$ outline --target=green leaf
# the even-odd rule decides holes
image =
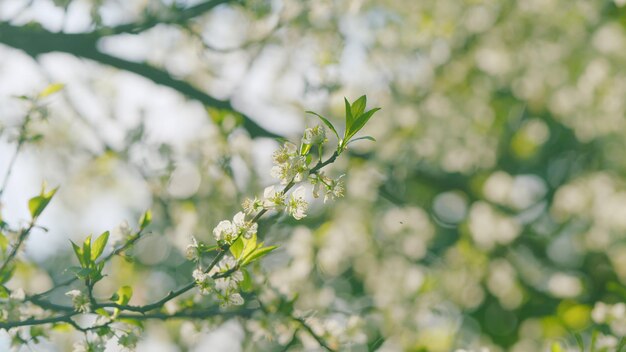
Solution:
[[[64,270],[64,274],[65,272],[69,272],[75,275],[80,271],[83,270],[82,266],[70,266]]]
[[[381,109],[379,108],[374,108],[364,113],[357,118],[351,126],[349,132],[348,132],[346,137],[346,141],[349,141],[351,137],[355,135],[359,130],[361,130],[373,115],[373,114],[379,110]]]
[[[56,188],[46,193],[45,190],[42,190],[41,194],[37,196],[30,199],[28,203],[28,207],[31,214],[32,219],[36,218],[41,214],[48,204],[56,192],[58,188]]]
[[[75,276],[80,279],[85,279],[91,276],[93,272],[94,271],[90,268],[86,267],[84,268],[72,267],[68,269],[74,272]],[[77,269],[79,270],[74,270]]]
[[[83,257],[84,267],[89,267],[91,263],[91,235],[89,235],[85,240],[83,243],[82,252]]]
[[[82,249],[72,241],[70,240],[71,243],[74,251],[79,262],[81,266],[81,267],[85,267],[85,264]]]
[[[245,260],[248,256],[252,254],[259,246],[257,246],[257,235],[255,234],[249,239],[244,239],[244,245],[243,252],[241,258]]]
[[[109,318],[110,316],[110,315],[106,310],[102,308],[99,308],[95,310],[95,313],[102,316]]]
[[[351,111],[351,106],[347,99],[347,98],[344,97],[345,110],[346,118],[345,116],[345,121],[346,129],[344,135],[344,140],[348,132],[354,120],[354,116],[353,118]]]
[[[362,115],[365,110],[367,99],[365,95],[363,95],[354,102],[351,106],[351,115],[353,119],[357,118],[357,117]]]
[[[73,326],[68,323],[56,323],[52,325],[52,329],[53,331],[64,332],[68,332],[73,331]]]
[[[147,210],[141,217],[139,223],[141,231],[142,230],[149,226],[152,221],[152,215],[150,210]]]
[[[5,286],[1,285],[0,286],[0,298],[6,299],[7,298],[10,296],[10,292],[9,291]]]
[[[350,140],[346,145],[347,145],[353,142],[360,140],[367,140],[374,141],[375,143],[376,139],[374,137],[368,136],[365,136]]]
[[[132,287],[126,285],[121,287],[120,287],[116,293],[118,297],[116,301],[116,303],[121,305],[125,305],[129,302],[132,297],[133,292]]]
[[[15,267],[15,265],[7,265],[1,273],[0,271],[0,284],[4,284],[10,280],[14,273]]]
[[[96,334],[99,336],[106,336],[111,334],[111,327],[107,325],[105,325],[96,329]]]
[[[243,250],[244,246],[242,237],[240,237],[229,247],[230,251],[235,258],[238,260]]]
[[[30,339],[34,342],[37,343],[39,342],[39,338],[48,336],[47,335],[46,330],[41,326],[31,326],[29,330],[30,335]]]
[[[7,249],[9,245],[9,241],[6,236],[2,233],[0,231],[0,250],[4,253]]]
[[[248,258],[246,258],[242,264],[242,266],[246,265],[252,262],[265,256],[277,248],[279,247],[276,246],[267,246],[269,247],[265,247],[259,248],[252,253]]]
[[[64,84],[60,83],[55,83],[48,86],[43,90],[39,93],[38,98],[44,98],[58,92],[64,88]]]
[[[339,135],[337,131],[333,125],[329,120],[322,116],[312,111],[306,111],[306,113],[312,114],[318,117],[331,131],[335,134],[338,139],[340,139]]]
[[[105,248],[108,241],[109,235],[109,231],[106,231],[97,238],[94,243],[92,247],[91,254],[91,260],[94,261],[102,254]]]
[[[301,144],[300,149],[300,155],[309,157],[309,153],[311,148],[311,145],[309,144]]]
[[[116,297],[115,302],[116,303],[120,305],[127,305],[130,300],[132,296],[133,292],[132,287],[126,285],[121,287],[120,287],[114,295],[113,295],[112,299]],[[113,319],[115,319],[119,314],[120,313],[120,309],[116,308],[115,307],[113,315]]]

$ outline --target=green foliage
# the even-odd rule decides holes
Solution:
[[[42,99],[54,94],[60,91],[64,88],[64,84],[58,83],[54,83],[48,86],[38,94],[37,98]]]
[[[264,242],[257,243],[257,237],[256,234],[248,239],[241,237],[231,245],[230,250],[231,254],[237,259],[242,267],[244,267],[265,256],[278,247],[276,246],[264,246]]]
[[[143,230],[152,223],[152,214],[150,210],[149,210],[142,214],[142,215],[139,221],[141,231],[142,230]]]
[[[352,139],[367,123],[370,119],[381,108],[376,108],[366,111],[367,99],[364,94],[350,105],[349,101],[344,97],[345,109],[345,129],[342,137],[340,137],[335,127],[328,119],[317,113],[312,111],[307,111],[307,113],[315,115],[317,117],[335,134],[339,141],[337,150],[340,154],[348,145],[348,144],[354,141],[366,139],[366,140],[375,141],[374,137],[368,136]]]
[[[105,262],[103,261],[97,261],[105,250],[109,237],[109,232],[107,231],[98,236],[99,237],[92,243],[92,236],[87,236],[83,243],[82,247],[79,246],[72,241],[70,241],[76,257],[80,265],[80,268],[70,268],[79,279],[87,280],[92,284],[97,282],[103,278],[102,272]]]
[[[363,128],[369,120],[380,108],[375,108],[368,111],[364,111],[367,101],[365,94],[350,105],[347,100],[345,100],[346,106],[346,130],[340,147],[345,148],[351,140],[353,136]]]
[[[106,231],[97,238],[93,245],[91,249],[91,261],[96,261],[100,256],[103,252],[105,248],[109,238],[109,231]]]
[[[53,189],[49,191],[46,191],[44,183],[40,195],[34,197],[29,200],[28,206],[31,216],[33,220],[37,218],[44,210],[55,194],[59,187]]]

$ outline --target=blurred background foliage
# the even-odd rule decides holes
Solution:
[[[152,235],[139,243],[128,260],[115,259],[99,291],[105,296],[124,283],[135,286],[135,303],[150,302],[189,280],[193,265],[182,254],[192,235],[209,243],[213,226],[237,211],[242,200],[269,185],[270,155],[280,137],[295,139],[304,126],[317,123],[302,111],[317,110],[337,124],[342,121],[343,97],[353,100],[366,93],[372,105],[384,107],[364,130],[379,142],[354,144],[348,157],[334,164],[332,174],[347,173],[347,197],[331,204],[316,204],[303,223],[277,217],[261,223],[260,234],[268,244],[282,246],[255,271],[260,297],[284,296],[332,346],[345,351],[448,351],[457,349],[525,352],[549,350],[555,341],[574,350],[576,331],[588,343],[592,331],[599,331],[597,345],[613,350],[626,330],[626,200],[625,115],[626,105],[626,12],[623,1],[553,0],[498,1],[324,0],[251,0],[237,1],[5,0],[0,3],[0,117],[2,128],[0,166],[7,167],[24,107],[13,96],[39,91],[52,81],[66,84],[62,94],[50,100],[49,117],[30,126],[43,136],[22,151],[2,203],[2,217],[16,222],[26,218],[26,200],[38,191],[42,179],[62,187],[42,222],[51,231],[32,236],[25,255],[35,264],[22,264],[11,284],[34,292],[44,290],[63,278],[71,260],[68,239],[80,239],[136,218],[145,208],[153,209]],[[152,324],[140,348],[152,351],[157,340],[163,350],[318,350],[317,342],[277,315],[258,315],[248,320],[182,321]],[[52,336],[49,347],[65,343],[64,337]]]

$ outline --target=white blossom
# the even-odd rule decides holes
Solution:
[[[236,234],[236,227],[230,221],[226,220],[221,220],[218,224],[213,231],[214,236],[217,241],[224,241],[230,243],[235,240]]]
[[[247,198],[243,201],[242,206],[244,210],[245,213],[250,215],[258,212],[262,210],[263,208],[263,201],[259,200],[256,196],[254,199]]]
[[[281,164],[286,163],[289,159],[297,154],[297,146],[294,144],[289,142],[285,142],[282,147],[275,151],[272,156],[274,164]]]
[[[302,140],[302,143],[312,145],[324,143],[326,140],[326,132],[323,126],[319,125],[313,126],[315,127],[305,129]]]
[[[335,200],[333,199],[344,197],[345,193],[345,184],[343,179],[344,175],[341,175],[340,177],[334,180],[331,179],[330,183],[328,185],[324,198],[324,203],[328,200]]]
[[[216,266],[212,268],[208,275],[212,277],[219,274],[230,272],[229,275],[215,279],[215,288],[219,297],[222,299],[222,306],[239,305],[243,304],[243,298],[238,294],[239,285],[244,278],[243,273],[239,270],[234,270],[239,267],[237,260],[231,256],[225,256]]]
[[[244,212],[238,212],[234,217],[232,222],[227,220],[220,221],[213,231],[214,236],[217,241],[224,241],[228,243],[233,243],[240,235],[248,239],[257,234],[258,224],[252,223],[246,221]]]
[[[292,181],[296,182],[300,182],[308,176],[308,169],[306,157],[298,154],[296,146],[288,142],[273,154],[273,160],[275,164],[272,168],[270,173],[272,177],[279,179],[282,184],[287,184]]]
[[[306,211],[308,207],[308,204],[304,198],[304,194],[305,190],[302,185],[295,190],[291,193],[289,201],[287,203],[287,210],[288,214],[294,217],[294,219],[299,220],[306,216]]]
[[[192,237],[192,243],[187,246],[185,252],[185,257],[189,260],[193,261],[197,261],[199,258],[199,251],[198,244],[195,238],[196,237]]]
[[[258,227],[258,223],[250,223],[245,220],[245,214],[242,212],[238,212],[233,219],[233,225],[235,226],[237,235],[241,234],[244,238],[248,239],[255,235],[256,235]]]
[[[210,293],[211,291],[211,287],[212,279],[210,274],[205,273],[199,268],[198,268],[193,271],[192,275],[196,283],[196,285],[199,289],[201,294],[206,295]]]
[[[335,179],[328,177],[322,172],[318,172],[316,178],[312,178],[311,181],[314,185],[313,190],[313,196],[316,198],[320,197],[321,192],[325,193],[324,194],[324,203],[329,200],[334,200],[334,199],[343,197],[345,194],[345,183],[343,177],[346,175],[342,175]]]
[[[78,290],[74,289],[69,291],[65,293],[65,295],[71,297],[74,308],[77,312],[86,313],[90,312],[91,308],[89,297]]]
[[[240,294],[238,293],[233,293],[228,296],[228,299],[225,305],[243,305],[244,301],[244,300]]]
[[[274,186],[270,186],[264,189],[264,206],[269,209],[281,210],[285,203],[284,195],[282,191],[277,191]]]
[[[237,289],[239,284],[243,279],[243,274],[240,270],[236,270],[229,275],[225,277],[216,279],[215,284],[216,289],[226,296],[229,291]],[[209,274],[212,276],[222,273],[226,273],[236,268],[238,264],[237,260],[230,256],[226,256],[214,267],[213,267]]]
[[[114,248],[118,247],[122,245],[127,242],[127,241],[133,233],[133,231],[130,226],[126,220],[124,220],[116,227],[111,231],[109,241]]]

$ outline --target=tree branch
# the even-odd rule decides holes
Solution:
[[[52,317],[38,319],[34,318],[29,318],[22,321],[18,321],[0,322],[0,329],[6,329],[6,330],[17,327],[24,326],[42,325],[52,323],[67,322],[71,321],[71,317],[77,314],[79,314],[75,312],[69,313],[64,315]]]
[[[147,320],[163,320],[187,318],[196,319],[203,319],[216,316],[225,317],[231,317],[238,316],[249,317],[258,309],[248,309],[248,308],[229,311],[223,311],[217,308],[211,308],[213,309],[195,310],[189,310],[181,311],[170,314],[158,312],[146,314],[121,314],[117,317],[124,319]]]
[[[159,24],[182,24],[211,10],[219,5],[234,1],[232,0],[211,0],[186,8],[179,8],[167,13],[165,16],[146,16],[142,21],[119,25],[114,27],[110,27],[98,30],[97,33],[103,36],[108,35],[112,35],[125,33],[134,34],[140,33],[154,27]]]
[[[144,62],[134,62],[122,59],[102,52],[97,49],[97,42],[102,36],[96,32],[71,34],[67,33],[54,33],[34,25],[17,26],[4,22],[0,22],[0,42],[11,47],[21,50],[33,57],[52,52],[58,52],[67,53],[75,56],[92,60],[96,62],[139,75],[159,85],[169,87],[190,98],[217,109],[229,110],[241,115],[243,119],[243,126],[252,137],[261,137],[278,138],[279,136],[263,128],[246,115],[236,110],[229,100],[221,100],[211,96],[185,81],[174,78],[166,71]]]

